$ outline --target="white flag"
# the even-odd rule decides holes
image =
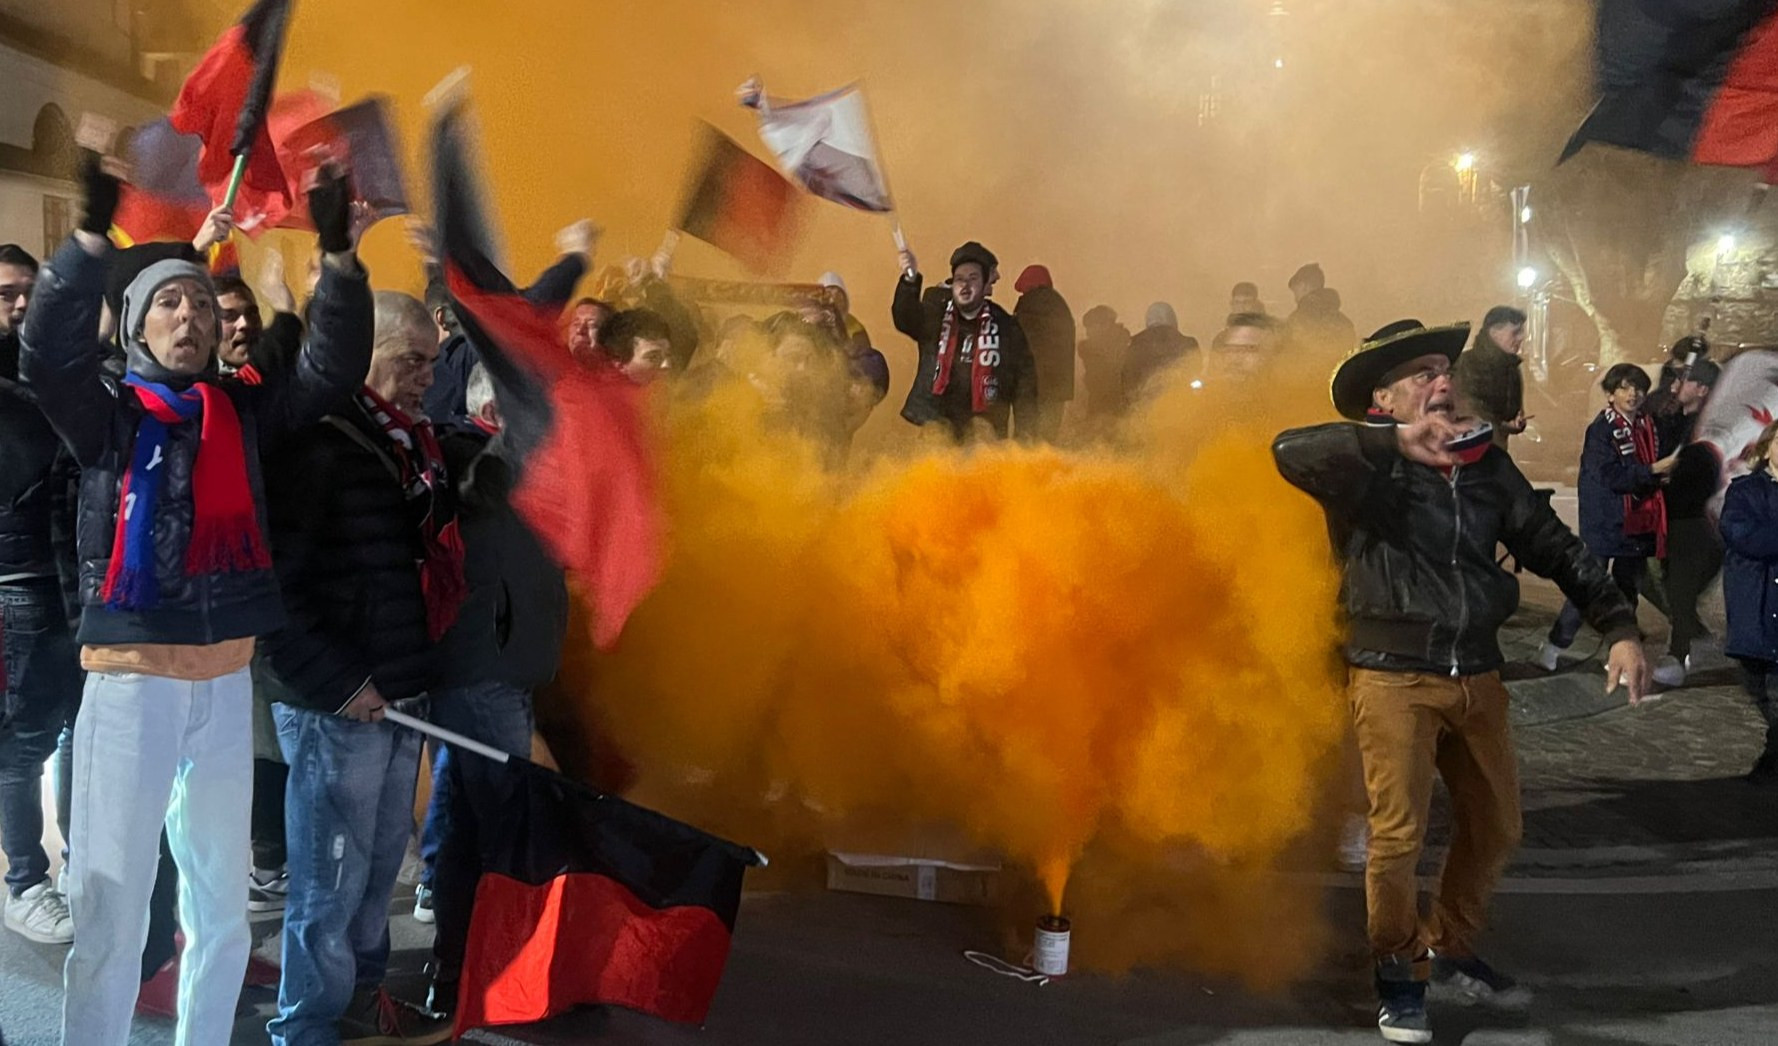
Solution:
[[[894,208],[880,167],[865,99],[856,84],[798,103],[768,99],[757,79],[751,81],[741,89],[742,103],[758,110],[761,138],[779,162],[781,169],[813,195],[853,208],[873,212],[890,212]]]
[[[1742,351],[1727,362],[1701,414],[1693,437],[1695,441],[1710,444],[1716,451],[1723,464],[1716,504],[1720,503],[1721,492],[1729,481],[1750,471],[1741,458],[1756,442],[1764,430],[1778,415],[1778,351],[1761,349]]]

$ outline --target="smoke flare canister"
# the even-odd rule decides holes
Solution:
[[[1062,916],[1046,915],[1037,920],[1033,954],[1033,968],[1035,972],[1052,977],[1064,976],[1068,971],[1071,937],[1071,922]]]

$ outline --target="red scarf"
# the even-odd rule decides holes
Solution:
[[[1646,414],[1639,413],[1634,419],[1627,419],[1613,408],[1607,407],[1604,412],[1617,452],[1623,457],[1632,458],[1645,465],[1652,465],[1657,461],[1658,443],[1652,419]],[[1624,533],[1628,536],[1652,534],[1656,537],[1656,558],[1666,558],[1667,518],[1664,490],[1657,489],[1653,494],[1641,497],[1624,495]]]
[[[999,392],[998,368],[1001,358],[999,347],[998,326],[993,322],[991,306],[984,300],[973,347],[971,381],[972,411],[981,414],[997,401]],[[962,325],[958,320],[954,299],[946,303],[938,346],[936,368],[932,391],[935,396],[942,396],[949,386],[955,361],[959,353]]]
[[[453,500],[447,497],[449,482],[445,461],[430,420],[414,420],[366,386],[359,393],[359,405],[383,430],[392,445],[405,495],[411,500],[428,499],[421,527],[425,555],[421,565],[421,580],[430,638],[436,643],[455,621],[469,590],[464,571],[465,553]]]

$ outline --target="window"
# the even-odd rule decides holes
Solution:
[[[44,245],[41,257],[48,258],[75,229],[75,213],[74,200],[46,194],[43,199]]]

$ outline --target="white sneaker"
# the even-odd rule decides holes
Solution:
[[[66,899],[46,879],[17,896],[8,896],[4,905],[3,922],[7,928],[35,942],[45,944],[69,944],[74,938],[74,924]]]
[[[1561,654],[1565,652],[1567,648],[1554,645],[1546,640],[1541,646],[1534,662],[1546,672],[1554,672],[1558,668]]]
[[[1364,872],[1368,865],[1368,846],[1370,835],[1367,819],[1359,815],[1349,815],[1343,830],[1341,840],[1337,852],[1338,863],[1343,870],[1350,872]]]
[[[1661,658],[1653,669],[1652,676],[1655,683],[1666,688],[1676,688],[1684,685],[1690,665],[1690,657],[1686,658],[1683,662],[1670,654]]]
[[[266,870],[255,868],[250,875],[247,907],[250,912],[260,913],[284,910],[287,904],[289,881],[288,873],[282,869]]]

